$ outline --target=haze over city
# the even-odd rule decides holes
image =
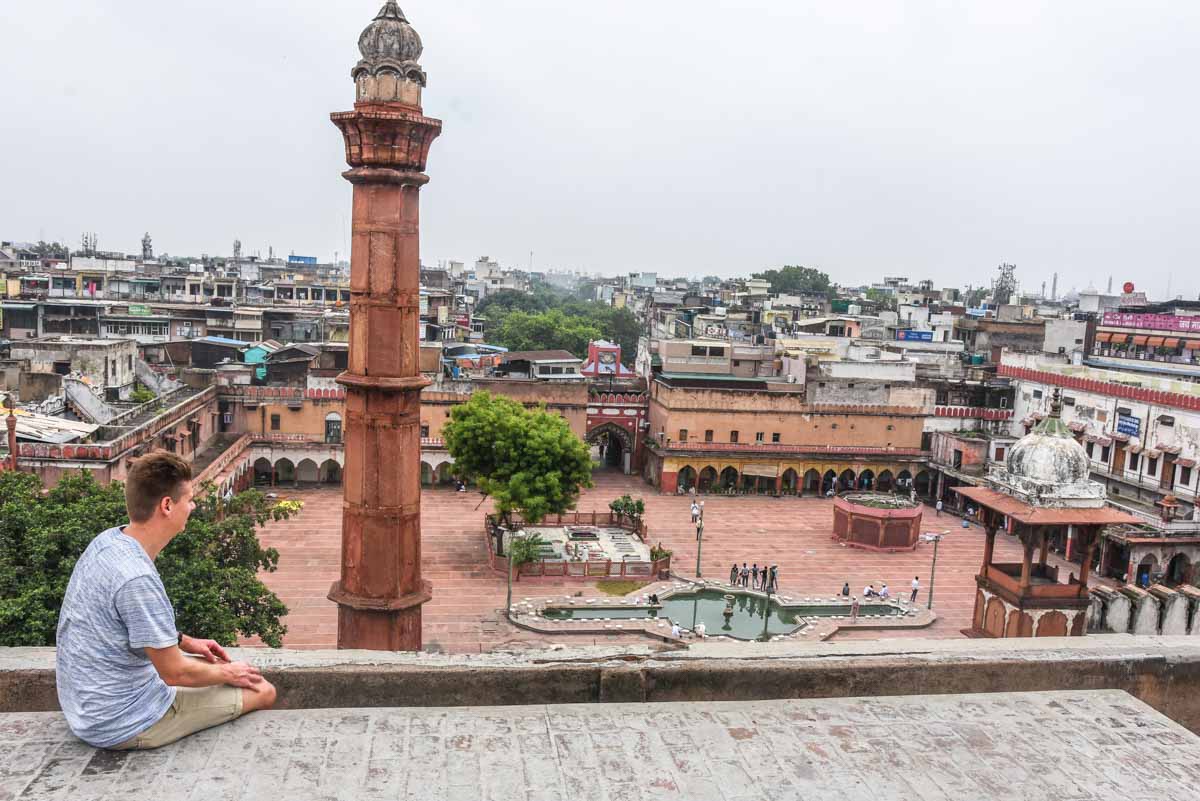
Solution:
[[[612,274],[644,268],[668,275],[739,275],[791,262],[818,266],[840,283],[867,283],[886,273],[933,278],[938,285],[983,284],[1001,260],[1018,264],[1018,278],[1030,289],[1057,270],[1061,291],[1134,279],[1154,297],[1197,295],[1197,241],[1188,228],[1199,209],[1191,80],[1200,67],[1200,12],[1194,3],[1018,2],[984,7],[909,3],[675,3],[404,3],[404,10],[423,35],[430,89],[426,112],[445,121],[424,194],[424,262],[489,256],[516,267],[575,269]],[[0,201],[6,237],[77,242],[81,231],[100,231],[100,248],[135,252],[144,230],[169,254],[225,253],[238,237],[248,252],[307,253],[327,259],[348,253],[348,186],[337,174],[343,146],[327,112],[351,107],[354,40],[376,3],[214,2],[198,8],[133,0],[21,4],[5,9],[8,120],[0,134],[10,190]]]

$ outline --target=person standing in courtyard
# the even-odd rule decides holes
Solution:
[[[911,585],[911,591],[910,604],[916,602],[918,594],[920,588],[919,577],[915,576]]]
[[[778,566],[773,564],[770,568],[770,580],[768,590],[772,592],[778,592]]]
[[[749,569],[744,561],[742,566],[740,574],[741,584],[744,588],[747,584],[749,577]]]
[[[850,618],[852,623],[857,621],[859,613],[860,606],[858,597],[856,596],[852,598],[850,608]]]
[[[751,569],[751,588],[755,589],[759,589],[759,569],[757,563],[754,563]]]
[[[939,499],[936,503],[935,507],[936,511],[936,516],[940,517],[941,513],[943,509],[943,501]]]
[[[59,702],[72,733],[94,747],[115,750],[151,750],[259,709],[270,709],[276,700],[276,689],[250,664],[232,661],[216,641],[190,637],[177,630],[174,609],[154,564],[155,557],[183,530],[194,507],[190,465],[173,454],[158,452],[137,459],[129,469],[125,490],[129,524],[106,530],[94,538],[75,565],[60,610],[56,639],[56,682]]]
[[[730,585],[736,586],[738,583],[738,577],[739,571],[738,567],[735,562],[731,568],[729,581]]]
[[[692,524],[696,524],[700,517],[700,509],[697,503],[693,500],[690,507],[691,515],[691,520]]]

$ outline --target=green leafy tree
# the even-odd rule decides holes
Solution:
[[[629,518],[636,527],[639,523],[644,515],[645,509],[644,501],[640,498],[636,499],[627,494],[609,503],[610,510],[619,515]]]
[[[591,321],[576,317],[568,317],[560,308],[536,314],[513,310],[502,317],[498,324],[494,326],[488,336],[489,342],[503,346],[512,351],[565,350],[581,358],[586,354],[589,341],[603,338],[603,332]]]
[[[522,565],[541,559],[541,549],[545,542],[538,533],[533,533],[522,536],[514,536],[509,545],[509,557],[515,570]]]
[[[286,607],[258,578],[259,570],[274,572],[278,562],[278,551],[261,548],[255,530],[269,520],[286,519],[300,509],[299,502],[273,502],[257,491],[244,492],[226,503],[208,486],[197,492],[197,508],[186,527],[158,556],[156,564],[173,605],[180,631],[234,646],[240,636],[258,636],[267,644],[278,648],[286,628],[279,620],[288,613]],[[55,487],[45,490],[37,477],[26,473],[0,472],[0,646],[53,646],[59,611],[74,565],[93,538],[103,530],[127,523],[122,482],[100,485],[88,472],[64,476]]]
[[[517,512],[527,523],[536,524],[549,514],[567,511],[576,504],[581,487],[591,487],[591,460],[587,446],[570,428],[565,420],[541,407],[532,410],[513,400],[485,392],[474,392],[467,403],[453,408],[443,433],[447,448],[455,461],[455,471],[463,478],[474,481],[485,494],[493,498],[496,511],[507,527],[511,527],[512,512]]]
[[[520,290],[502,289],[486,295],[476,307],[476,313],[497,319],[514,310],[534,313],[546,311],[559,304],[560,298],[550,291],[525,292]]]
[[[814,268],[788,265],[778,269],[772,269],[754,274],[753,278],[766,279],[770,284],[770,291],[774,294],[804,294],[809,293],[830,295],[832,291],[830,280],[827,274]]]

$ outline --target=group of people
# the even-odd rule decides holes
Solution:
[[[875,584],[869,584],[863,587],[863,598],[877,598],[881,601],[887,601],[892,595],[892,590],[888,589],[888,583],[883,581],[883,586],[876,591]],[[920,590],[920,576],[912,576],[912,591],[908,599],[908,603],[917,603],[917,595]],[[841,585],[841,596],[845,598],[850,597],[850,582]],[[858,596],[854,596],[854,601],[858,601]]]
[[[751,567],[744,563],[739,567],[735,562],[730,569],[729,580],[730,585],[746,587],[767,592],[778,592],[778,566],[774,565],[759,567],[755,562]]]

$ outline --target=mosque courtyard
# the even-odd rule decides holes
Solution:
[[[933,546],[924,543],[913,552],[879,553],[843,547],[832,540],[832,507],[825,499],[707,496],[705,500],[705,527],[701,571],[706,578],[726,578],[733,562],[778,564],[782,594],[834,596],[847,581],[856,595],[869,583],[888,584],[894,595],[907,594],[913,576],[921,576],[920,605],[926,603]],[[423,575],[433,583],[435,597],[424,608],[424,646],[448,653],[477,653],[501,647],[543,647],[556,642],[647,642],[640,635],[616,634],[594,640],[587,635],[542,635],[514,627],[501,617],[506,593],[505,576],[490,569],[481,520],[490,507],[477,493],[430,489],[422,494]],[[310,649],[336,647],[337,609],[325,596],[338,576],[342,498],[340,487],[281,492],[281,496],[305,501],[304,511],[292,519],[270,524],[261,534],[262,543],[280,551],[279,571],[262,577],[290,609],[285,647]],[[982,560],[984,534],[979,526],[962,529],[960,518],[926,508],[922,531],[946,534],[938,549],[934,604],[938,619],[929,627],[904,631],[840,630],[833,640],[909,637],[956,638],[970,625],[977,572]],[[672,572],[687,579],[695,575],[696,543],[687,497],[658,495],[638,477],[598,471],[594,488],[584,491],[577,509],[607,511],[608,501],[627,493],[645,500],[650,545],[658,543],[673,551]],[[554,578],[525,578],[514,586],[514,600],[558,597],[579,592],[596,597],[595,582]],[[1019,561],[1020,547],[1013,538],[1001,535],[996,544],[999,561]]]

